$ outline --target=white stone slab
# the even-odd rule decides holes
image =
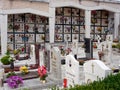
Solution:
[[[111,73],[112,73],[111,69],[105,65],[102,61],[98,60],[89,60],[91,61],[87,61],[84,65],[85,79],[85,83],[89,83],[94,81],[95,79],[97,81],[99,78],[102,79],[104,78]]]

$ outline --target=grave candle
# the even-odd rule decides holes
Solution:
[[[66,88],[67,86],[67,80],[68,79],[64,78],[63,83],[63,87]]]

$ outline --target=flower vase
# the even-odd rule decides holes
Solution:
[[[44,84],[48,81],[45,80],[41,80],[39,81]]]

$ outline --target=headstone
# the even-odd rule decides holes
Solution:
[[[105,78],[107,76],[112,73],[112,70],[108,67],[101,61],[99,60],[89,60],[91,61],[87,61],[84,65],[85,79],[85,83],[89,83],[94,81],[98,81],[97,80]]]
[[[50,70],[53,78],[57,79],[61,79],[62,78],[61,75],[61,56],[60,51],[58,47],[53,47],[51,51],[51,59],[50,64],[51,62],[50,69],[52,70]]]
[[[106,41],[113,42],[113,35],[106,35]]]
[[[64,40],[65,40],[65,49],[69,48],[68,47],[68,36],[66,36]]]
[[[78,50],[79,51],[77,55],[77,58],[85,58],[86,56],[84,49],[84,48],[79,47]]]
[[[35,45],[31,45],[30,50],[30,62],[31,60],[33,64],[36,64],[35,59],[36,61],[35,54]]]
[[[65,59],[66,61],[65,67],[65,71],[64,74],[65,72],[65,77],[67,80],[67,86],[68,88],[71,84],[73,86],[80,83],[79,74],[79,62],[75,59],[73,55],[67,55]]]
[[[100,43],[98,47],[98,49],[102,51],[104,55],[102,56],[102,60],[107,62],[111,62],[112,60],[111,61],[112,57],[112,43],[113,39],[112,35],[107,35],[106,37],[106,41]]]
[[[76,59],[77,59],[78,49],[78,39],[73,39],[72,46],[72,51]]]
[[[43,60],[45,60],[44,55],[44,50],[40,50],[39,52],[40,56],[39,54],[40,58],[39,64],[40,66],[45,65],[45,61]]]

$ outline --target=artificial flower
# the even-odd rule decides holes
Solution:
[[[28,67],[25,66],[21,66],[20,68],[20,72],[23,74],[27,74],[29,71],[28,72]]]
[[[38,73],[40,77],[41,80],[45,80],[47,76],[47,71],[45,66],[41,66],[39,67],[38,68]]]

